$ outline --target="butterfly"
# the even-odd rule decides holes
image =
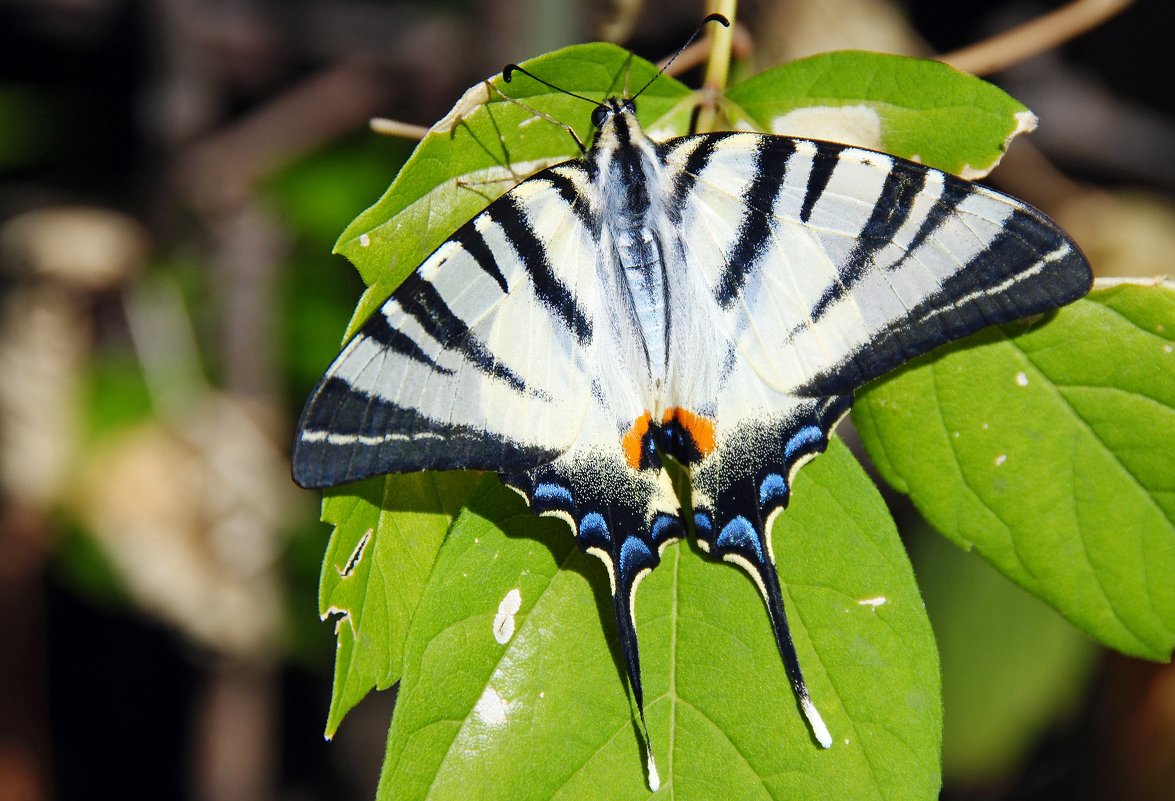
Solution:
[[[451,469],[494,470],[539,513],[567,521],[581,549],[600,558],[608,572],[621,651],[645,736],[651,782],[655,773],[646,725],[634,607],[637,583],[659,564],[664,547],[692,531],[703,551],[744,568],[762,595],[785,670],[815,739],[826,748],[833,741],[808,692],[787,622],[770,534],[775,517],[787,507],[798,468],[826,449],[830,432],[850,408],[855,389],[934,347],[995,324],[1055,309],[1084,295],[1092,284],[1091,268],[1075,244],[1043,213],[1013,198],[899,157],[841,144],[747,132],[704,133],[653,142],[637,121],[635,97],[604,99],[591,112],[595,135],[582,157],[540,171],[495,200],[443,242],[363,325],[331,365],[305,405],[293,445],[293,478],[304,488],[328,487],[386,473]],[[687,469],[693,503],[687,520],[664,465],[669,458]]]

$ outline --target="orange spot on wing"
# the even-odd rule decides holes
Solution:
[[[663,424],[669,424],[675,420],[681,428],[690,434],[695,446],[703,456],[709,455],[715,448],[714,423],[710,418],[695,414],[683,408],[675,407],[666,411],[663,417]]]
[[[632,425],[622,438],[622,445],[628,464],[635,469],[640,469],[644,438],[648,432],[652,421],[649,412],[644,412]]]

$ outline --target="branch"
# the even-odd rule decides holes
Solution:
[[[961,49],[937,56],[937,59],[962,71],[977,75],[991,74],[1050,50],[1096,27],[1126,9],[1134,0],[1075,0],[1068,5],[1040,16],[1002,33]]]

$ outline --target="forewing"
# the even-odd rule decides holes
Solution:
[[[537,174],[498,199],[443,243],[392,295],[341,352],[307,402],[295,436],[293,478],[304,487],[324,487],[391,472],[467,468],[514,472],[555,460],[574,443],[586,412],[590,382],[585,356],[592,338],[591,304],[595,301],[595,260],[591,188],[582,162],[570,162]]]
[[[935,346],[993,324],[1053,309],[1086,294],[1092,282],[1089,265],[1074,243],[1043,213],[1012,198],[901,158],[841,145],[750,133],[706,135],[675,140],[665,148],[668,164],[681,172],[673,208],[687,237],[686,258],[689,268],[701,270],[742,355],[768,384],[785,393],[814,397],[847,394],[868,381]]]

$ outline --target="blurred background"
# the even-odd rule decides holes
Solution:
[[[384,192],[414,143],[371,134],[366,121],[377,114],[428,127],[469,87],[510,62],[570,43],[605,37],[655,60],[675,50],[706,12],[701,2],[510,0],[0,0],[0,748],[0,800],[104,797],[250,800],[372,799],[394,693],[373,694],[347,717],[333,743],[323,742],[334,649],[333,627],[315,614],[318,571],[329,530],[317,521],[318,496],[291,485],[286,449],[301,402],[333,355],[362,286],[352,268],[329,250],[343,226]],[[946,799],[1175,799],[1175,670],[1107,653],[981,562],[942,543],[894,496],[944,656]],[[1175,3],[1142,0],[1092,32],[991,76],[1042,117],[1030,143],[1019,140],[990,182],[1044,208],[1074,235],[1103,276],[1172,273],[1175,250]],[[950,52],[1061,5],[1047,2],[938,2],[934,0],[743,0],[741,53],[759,68],[822,50],[850,47],[920,54]]]

